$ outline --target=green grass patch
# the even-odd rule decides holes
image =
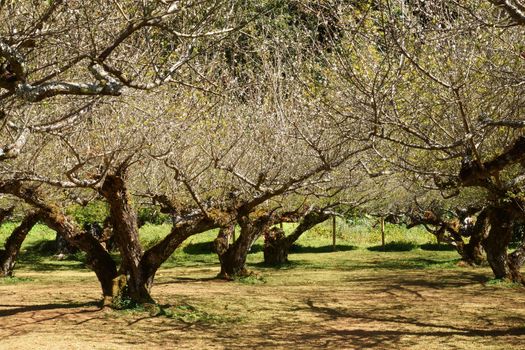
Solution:
[[[22,250],[23,249],[28,246],[31,246],[39,242],[44,241],[54,241],[56,234],[53,230],[42,224],[36,224],[28,234],[22,246]],[[12,232],[19,224],[18,222],[5,222],[0,225],[0,246],[4,245],[7,239]]]
[[[513,282],[509,280],[505,279],[494,279],[496,278],[488,280],[485,284],[487,286],[501,288],[524,288],[523,284],[517,282]]]
[[[179,305],[171,306],[172,305],[144,304],[137,304],[127,299],[124,299],[115,301],[112,307],[115,307],[116,311],[115,315],[136,315],[147,314],[151,317],[165,317],[177,320],[186,324],[194,324],[213,325],[237,322],[241,319],[239,318],[234,318],[210,313],[202,310],[192,305],[184,303]]]
[[[11,285],[15,284],[31,282],[34,281],[32,278],[26,277],[19,277],[13,276],[11,277],[4,277],[0,278],[0,285]]]
[[[259,274],[253,273],[248,274],[250,275],[244,276],[239,276],[234,278],[234,281],[239,283],[251,285],[261,284],[265,284],[267,281],[265,277]]]
[[[336,220],[336,253],[332,247],[332,229],[330,219],[302,235],[292,248],[289,257],[290,263],[279,268],[289,269],[294,268],[331,269],[354,270],[360,268],[380,268],[389,264],[370,265],[369,260],[381,260],[385,257],[380,246],[381,236],[378,226],[374,226],[376,219],[357,219],[352,223],[340,219]],[[85,254],[81,252],[70,256],[65,260],[56,260],[54,248],[55,232],[43,225],[38,224],[28,235],[23,245],[16,269],[41,271],[50,270],[64,270],[85,269]],[[430,259],[436,250],[434,237],[420,227],[408,230],[403,226],[387,224],[386,229],[388,260],[396,260],[399,251],[399,259],[409,261],[414,255]],[[219,230],[211,230],[188,238],[163,265],[162,268],[185,267],[219,267],[218,255],[213,252],[213,242]],[[146,224],[140,228],[140,240],[146,250],[161,241],[171,230],[171,224],[152,225]],[[247,259],[249,268],[262,269],[264,238],[259,238],[252,247]],[[0,226],[0,244],[2,244],[17,224],[8,222]],[[389,263],[391,267],[398,265],[402,268],[409,266],[423,266],[422,262],[402,263]],[[286,223],[282,226],[286,234],[290,234],[298,224]],[[457,258],[457,252],[447,250],[441,253],[450,259]],[[428,264],[426,268],[447,265],[442,263]],[[118,252],[111,252],[117,263],[120,259]],[[414,249],[421,245],[429,251]],[[237,228],[236,237],[240,236]],[[410,257],[406,256],[410,250]]]
[[[421,249],[429,251],[455,251],[456,249],[455,247],[449,244],[425,243],[427,244],[421,244],[420,247]]]

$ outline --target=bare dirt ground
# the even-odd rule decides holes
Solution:
[[[101,310],[97,305],[101,294],[93,273],[80,271],[20,272],[18,277],[31,279],[13,284],[0,285],[0,349],[149,349],[153,348],[200,349],[314,349],[525,349],[525,288],[485,284],[491,274],[488,269],[457,268],[441,270],[429,269],[412,270],[408,269],[302,269],[264,270],[265,283],[224,282],[212,279],[218,271],[217,267],[204,268],[177,268],[161,270],[153,290],[154,297],[163,305],[191,305],[191,319],[151,316],[146,312]]]

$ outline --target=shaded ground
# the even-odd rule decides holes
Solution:
[[[488,269],[459,268],[447,263],[448,252],[437,252],[424,260],[422,252],[380,253],[346,251],[320,254],[302,254],[290,257],[299,259],[288,269],[259,269],[259,277],[235,282],[225,282],[212,279],[218,272],[218,266],[174,268],[160,270],[153,293],[161,304],[175,306],[176,314],[154,317],[143,311],[118,311],[100,310],[97,306],[100,293],[93,273],[76,270],[44,272],[22,271],[16,275],[22,279],[0,285],[0,349],[148,349],[152,348],[233,349],[241,348],[304,349],[520,349],[525,348],[525,289],[511,285],[487,283],[491,275]]]

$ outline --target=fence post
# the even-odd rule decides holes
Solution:
[[[332,238],[333,250],[335,253],[336,249],[336,215],[332,216]]]
[[[385,247],[385,227],[384,218],[382,217],[380,218],[381,230],[381,235],[382,243],[382,247]]]

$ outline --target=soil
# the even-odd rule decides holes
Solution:
[[[152,294],[166,309],[190,310],[187,317],[168,317],[164,315],[151,315],[145,311],[117,311],[99,308],[100,290],[93,273],[87,271],[19,272],[20,282],[0,285],[0,349],[191,349],[317,349],[516,349],[525,348],[525,288],[516,286],[486,283],[491,275],[487,268],[459,268],[440,270],[352,269],[301,269],[263,270],[262,277],[230,282],[214,279],[218,272],[218,265],[208,268],[177,268],[160,270]]]

